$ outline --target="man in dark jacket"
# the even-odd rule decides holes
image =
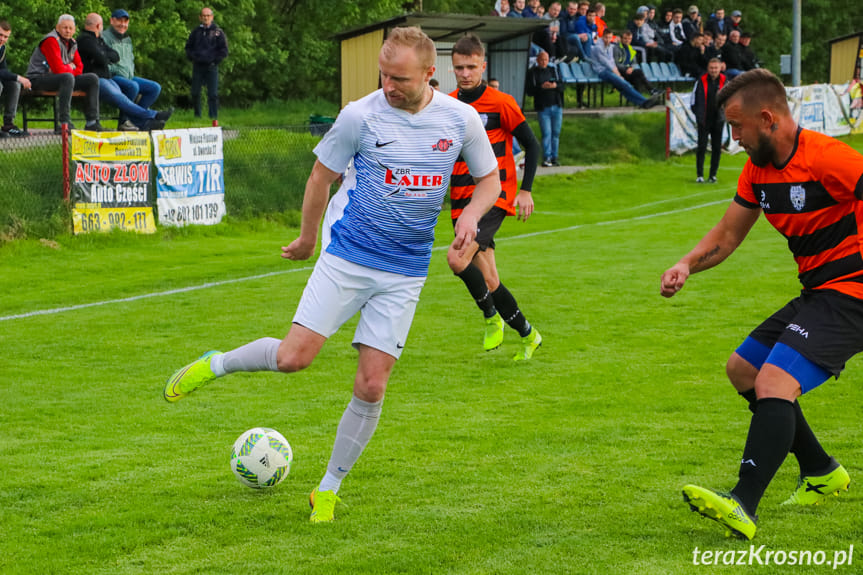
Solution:
[[[22,137],[28,134],[13,124],[22,86],[29,90],[31,86],[29,79],[11,72],[8,68],[6,58],[6,44],[11,33],[11,27],[7,21],[0,19],[0,94],[7,93],[5,110],[3,116],[3,123],[0,129],[0,138],[13,137]]]
[[[113,79],[108,66],[119,61],[119,54],[107,45],[101,36],[103,28],[103,19],[98,13],[91,13],[86,16],[84,29],[78,36],[78,48],[85,73],[92,73],[99,77],[99,92],[100,100],[116,107],[124,113],[137,128],[145,130],[158,130],[163,129],[173,110],[157,111],[141,107],[129,99]]]
[[[201,95],[202,85],[206,82],[209,117],[215,120],[218,114],[218,64],[228,56],[228,44],[224,31],[214,23],[214,16],[211,8],[205,6],[200,14],[201,25],[192,31],[185,46],[187,58],[193,62],[193,68],[191,92],[196,117],[201,117]]]
[[[558,158],[558,151],[559,139],[562,123],[563,97],[565,86],[559,75],[556,67],[549,65],[549,56],[547,52],[540,52],[536,58],[536,65],[528,70],[526,86],[527,94],[534,97],[534,109],[536,110],[541,132],[544,159],[541,165],[548,167],[559,165]]]
[[[704,183],[703,171],[708,135],[711,143],[711,158],[709,182],[715,183],[721,155],[722,140],[725,124],[723,111],[717,104],[717,94],[724,85],[727,78],[721,72],[722,63],[717,57],[708,61],[707,72],[696,81],[692,94],[691,107],[696,119],[698,138],[696,157],[697,183]]]
[[[741,51],[740,38],[741,33],[737,30],[732,30],[728,36],[728,40],[722,48],[722,59],[726,66],[725,73],[729,80],[744,72],[743,55]]]

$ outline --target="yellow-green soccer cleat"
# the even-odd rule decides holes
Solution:
[[[513,360],[518,361],[528,360],[532,358],[533,353],[542,345],[542,338],[538,331],[534,326],[528,335],[522,338],[522,350],[517,353],[513,358]]]
[[[209,351],[193,362],[176,371],[168,380],[164,390],[164,398],[170,402],[174,402],[178,401],[199,388],[207,384],[216,378],[210,367],[210,358],[215,355],[223,353],[218,351]]]
[[[341,501],[334,491],[320,491],[316,487],[310,494],[309,501],[312,511],[309,519],[313,523],[332,522],[334,519],[334,508],[336,503]]]
[[[792,494],[782,505],[816,505],[823,502],[832,495],[837,496],[843,491],[847,491],[850,484],[850,476],[843,466],[833,461],[837,467],[826,474],[818,476],[804,476],[798,477],[798,484],[796,489]]]
[[[498,348],[502,344],[504,336],[504,322],[499,313],[495,313],[495,315],[489,318],[486,318],[486,324],[483,343],[485,351],[491,351]]]
[[[726,530],[725,536],[735,535],[740,538],[751,540],[755,534],[757,517],[753,518],[745,510],[738,500],[731,494],[721,493],[693,485],[686,485],[683,489],[683,497],[692,510],[721,524]]]

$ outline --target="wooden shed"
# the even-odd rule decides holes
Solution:
[[[418,26],[434,41],[438,52],[435,77],[439,82],[441,91],[450,92],[457,88],[451,64],[451,47],[466,31],[476,34],[486,46],[487,69],[486,78],[494,77],[501,81],[501,90],[511,94],[521,106],[524,98],[524,81],[529,62],[530,37],[533,32],[548,26],[549,20],[509,18],[454,14],[432,14],[414,13],[400,16],[343,32],[334,36],[340,43],[340,104],[342,108],[351,101],[356,100],[379,88],[378,52],[386,36],[392,28],[403,26]]]
[[[829,40],[830,48],[830,68],[829,83],[834,84],[843,84],[860,75],[863,62],[863,31]]]

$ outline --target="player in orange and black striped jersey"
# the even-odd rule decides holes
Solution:
[[[784,236],[798,266],[801,294],[757,327],[734,352],[726,365],[729,378],[739,393],[748,400],[753,414],[736,484],[728,495],[691,485],[684,487],[684,497],[696,510],[751,539],[755,531],[755,511],[766,488],[789,452],[795,454],[800,467],[800,481],[786,504],[811,505],[847,488],[850,481],[847,471],[822,448],[803,415],[797,398],[843,370],[846,361],[863,349],[863,155],[828,136],[799,128],[791,115],[782,83],[772,73],[759,68],[738,76],[719,92],[718,104],[723,105],[733,136],[750,156],[739,179],[737,195],[720,222],[684,258],[662,275],[661,294],[669,298],[682,288],[689,275],[717,265],[735,250],[761,214]]]
[[[486,67],[483,45],[476,35],[468,34],[456,41],[452,53],[453,67],[459,88],[450,95],[472,106],[479,112],[498,161],[502,190],[494,207],[480,220],[476,238],[470,249],[461,254],[454,250],[448,251],[448,264],[455,274],[463,281],[485,317],[484,349],[489,351],[500,346],[503,340],[504,322],[517,331],[522,338],[522,348],[513,359],[518,360],[530,359],[542,340],[540,335],[525,318],[513,296],[501,282],[496,268],[494,236],[508,214],[526,221],[534,209],[531,189],[540,152],[540,147],[522,112],[512,96],[486,86],[482,81],[482,74]],[[454,225],[466,205],[470,202],[475,186],[464,161],[459,158],[453,169],[450,192],[452,221]],[[517,138],[525,152],[525,168],[520,190],[516,180],[516,168],[512,152],[513,135]]]

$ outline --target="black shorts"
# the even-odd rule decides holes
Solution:
[[[782,343],[792,348],[806,358],[838,377],[848,359],[863,350],[863,301],[832,290],[804,290],[799,297],[792,300],[751,332],[750,337],[771,348],[777,343]]]
[[[489,248],[495,249],[494,236],[501,226],[507,214],[505,210],[497,206],[493,206],[478,222],[478,230],[475,240],[479,246],[479,251],[484,251]],[[452,220],[454,228],[457,220]]]

